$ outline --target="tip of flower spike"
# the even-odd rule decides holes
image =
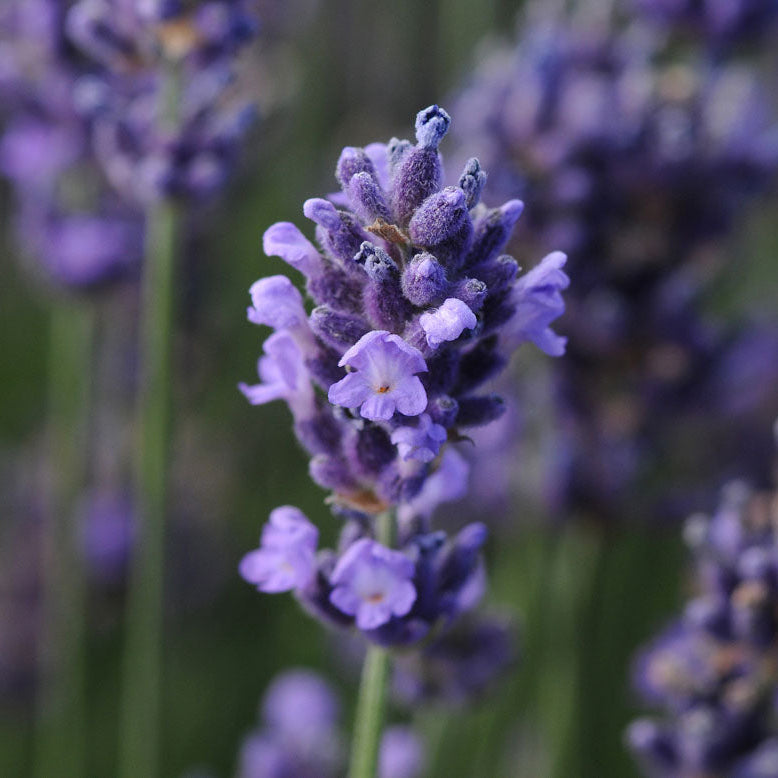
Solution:
[[[470,158],[466,164],[459,181],[459,186],[465,193],[468,208],[471,209],[477,205],[480,199],[481,192],[487,180],[487,174],[482,168],[477,158]]]
[[[450,117],[445,110],[436,105],[432,105],[417,114],[415,126],[418,144],[423,147],[430,148],[437,148],[440,142],[447,132],[451,121]]]

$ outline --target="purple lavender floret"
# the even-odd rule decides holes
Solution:
[[[634,490],[666,481],[656,471],[673,458],[686,480],[686,493],[668,497],[667,515],[684,516],[690,492],[705,488],[723,465],[714,452],[733,448],[710,423],[719,412],[713,396],[741,399],[736,386],[721,392],[722,374],[751,328],[752,311],[725,319],[713,313],[709,292],[724,279],[724,251],[750,206],[775,188],[778,165],[778,129],[769,109],[768,89],[754,66],[721,58],[701,68],[695,53],[665,45],[664,39],[636,23],[612,28],[582,13],[571,19],[540,4],[524,22],[514,47],[492,52],[460,94],[454,131],[464,161],[473,143],[481,144],[480,163],[493,173],[479,197],[489,204],[517,196],[528,203],[517,253],[533,245],[545,250],[555,245],[570,254],[574,281],[557,334],[545,328],[544,317],[554,320],[562,299],[542,291],[547,278],[559,292],[552,256],[513,285],[511,303],[519,308],[513,319],[540,348],[554,354],[566,346],[566,358],[553,364],[552,388],[555,436],[552,459],[542,464],[552,509],[613,519],[652,511],[635,510]],[[742,396],[741,413],[762,426],[778,409],[770,380],[754,382]],[[507,312],[487,299],[482,316],[499,322]],[[678,3],[699,9],[747,7],[748,3]],[[758,360],[769,373],[770,347]],[[473,269],[468,273],[493,285],[495,281]],[[530,307],[521,296],[521,288],[532,294]],[[778,330],[774,315],[765,328]],[[658,494],[642,503],[656,506]],[[471,253],[477,250],[478,226]]]
[[[125,204],[111,191],[97,164],[89,142],[90,124],[78,113],[77,86],[85,71],[82,63],[65,41],[65,5],[47,0],[14,0],[3,5],[0,29],[0,94],[5,128],[0,143],[0,172],[12,183],[16,205],[14,225],[19,244],[47,279],[70,288],[91,288],[136,270],[142,251],[143,227],[140,214]]]
[[[91,62],[91,72],[78,83],[79,108],[92,125],[92,144],[109,181],[129,200],[143,204],[166,195],[195,201],[209,198],[222,189],[236,162],[243,138],[253,119],[253,106],[240,99],[224,98],[235,79],[234,57],[255,35],[257,25],[249,4],[241,0],[206,0],[186,5],[159,3],[127,3],[120,0],[78,0],[66,15],[69,38]],[[171,68],[178,69],[177,86],[181,91],[175,115],[165,116]]]
[[[239,757],[237,778],[339,778],[344,775],[346,766],[340,717],[340,705],[335,691],[326,680],[311,670],[299,668],[285,671],[274,679],[266,691],[260,707],[261,725],[244,739]],[[378,778],[419,778],[425,763],[425,745],[409,726],[393,725],[386,728],[381,739],[378,773]]]
[[[269,522],[263,529],[260,548],[247,554],[240,563],[240,574],[247,581],[257,586],[261,592],[282,592],[305,587],[313,579],[315,568],[315,556],[318,540],[318,530],[299,510],[290,506],[282,506],[271,512]]]
[[[648,775],[681,777],[698,775],[755,777],[774,774],[776,763],[778,679],[775,656],[778,634],[778,492],[759,492],[737,481],[726,488],[719,509],[710,517],[699,515],[689,519],[685,536],[693,551],[696,593],[682,615],[637,657],[634,674],[636,687],[649,704],[663,711],[660,718],[641,719],[630,726],[628,740]]]

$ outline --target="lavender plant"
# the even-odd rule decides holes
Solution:
[[[241,746],[237,778],[334,778],[343,775],[345,765],[342,733],[340,723],[340,704],[334,691],[324,679],[311,671],[302,668],[288,670],[273,679],[261,703],[261,726],[247,736]],[[425,758],[423,742],[409,726],[394,725],[387,728],[381,740],[377,773],[380,778],[416,778],[422,774]]]
[[[635,667],[635,684],[648,704],[661,710],[660,717],[635,721],[630,727],[627,740],[648,775],[681,778],[701,775],[740,778],[767,778],[778,773],[777,685],[776,662],[778,575],[778,491],[758,491],[741,481],[731,483],[724,491],[720,505],[712,516],[695,515],[687,522],[685,536],[693,554],[694,595],[679,616],[639,655]]]
[[[66,40],[65,20],[68,4],[48,0],[10,1],[0,9],[0,123],[0,171],[10,183],[15,207],[12,218],[20,254],[26,258],[33,274],[45,282],[50,323],[46,503],[41,535],[42,577],[41,634],[37,672],[36,771],[41,775],[83,775],[85,770],[85,723],[83,633],[85,626],[85,575],[78,534],[77,503],[86,485],[90,452],[89,431],[97,292],[110,282],[136,271],[142,251],[143,225],[140,211],[125,202],[111,189],[92,152],[89,120],[80,114],[76,92],[85,72],[85,64]]]
[[[432,513],[443,502],[461,497],[466,490],[466,464],[455,446],[472,429],[491,423],[504,412],[504,400],[482,387],[503,370],[513,349],[529,340],[553,355],[563,352],[563,342],[548,326],[564,310],[560,292],[568,285],[562,253],[549,254],[531,273],[521,276],[516,261],[502,252],[523,207],[516,199],[492,209],[478,203],[487,177],[476,158],[468,161],[457,186],[445,187],[438,145],[450,127],[450,116],[435,104],[416,115],[416,145],[402,139],[343,150],[335,171],[344,194],[307,200],[302,211],[316,226],[317,249],[292,223],[278,223],[264,233],[264,253],[279,256],[305,276],[307,293],[316,306],[308,314],[300,293],[286,276],[265,277],[252,286],[248,320],[276,330],[265,342],[258,366],[261,383],[240,388],[254,405],[284,398],[291,410],[297,438],[311,456],[310,473],[315,482],[331,493],[326,502],[343,523],[338,549],[318,549],[318,527],[292,505],[275,508],[263,530],[260,547],[242,559],[242,577],[265,592],[292,591],[305,609],[327,624],[360,632],[369,643],[362,679],[350,776],[374,775],[390,649],[444,634],[460,614],[473,608],[484,592],[484,573],[479,554],[488,533],[481,522],[471,522],[454,535],[433,527]]]
[[[248,113],[245,104],[230,92],[237,52],[253,36],[255,25],[249,6],[238,0],[206,0],[192,3],[164,2],[137,3],[120,0],[79,0],[69,10],[67,23],[70,39],[90,60],[93,72],[79,83],[79,107],[90,122],[92,147],[108,178],[125,198],[142,206],[147,226],[141,309],[140,346],[141,379],[137,415],[138,438],[136,475],[139,540],[133,566],[129,600],[120,763],[121,776],[155,775],[158,768],[158,734],[161,661],[162,602],[171,376],[171,339],[176,257],[178,251],[181,207],[214,194],[222,188],[246,129]]]
[[[744,211],[774,185],[778,152],[775,128],[764,86],[748,63],[724,60],[700,67],[693,52],[668,50],[661,37],[636,24],[620,27],[580,15],[574,22],[536,8],[512,48],[491,54],[458,99],[460,145],[482,144],[484,166],[497,171],[491,190],[495,195],[526,197],[525,245],[558,246],[571,254],[577,281],[562,327],[568,338],[568,357],[554,366],[551,411],[555,416],[551,459],[544,463],[546,490],[554,507],[612,519],[641,513],[632,496],[635,488],[652,489],[662,457],[676,456],[694,489],[722,465],[718,453],[734,443],[711,435],[724,393],[717,386],[730,365],[757,331],[761,351],[754,362],[775,366],[778,343],[775,325],[726,320],[712,313],[710,293],[726,278],[725,247],[742,223]],[[748,403],[738,409],[744,422],[776,413],[767,380],[748,395]]]

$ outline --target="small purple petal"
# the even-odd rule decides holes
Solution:
[[[251,286],[250,291],[252,302],[252,307],[248,309],[248,318],[252,323],[265,325],[278,329],[291,329],[304,325],[306,321],[306,315],[301,294],[286,276],[278,275],[260,279]]]
[[[294,224],[287,222],[280,222],[273,225],[263,234],[263,251],[268,256],[278,256],[309,278],[317,277],[321,270],[322,262],[318,250],[300,231]]]
[[[428,345],[432,348],[437,348],[442,342],[454,340],[460,336],[464,329],[471,329],[476,326],[477,320],[475,315],[465,302],[457,298],[448,298],[441,307],[434,311],[422,314],[419,321],[426,335]]]

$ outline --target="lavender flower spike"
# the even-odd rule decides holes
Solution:
[[[344,378],[330,387],[328,396],[331,403],[351,408],[359,407],[362,417],[372,420],[389,420],[396,410],[407,416],[416,416],[423,412],[427,403],[427,396],[421,381],[415,374],[428,370],[422,354],[397,336],[384,331],[374,331],[365,335],[345,353],[338,364],[356,369]]]
[[[357,626],[364,630],[374,629],[386,623],[394,616],[404,616],[409,612],[416,599],[416,590],[413,584],[414,564],[405,554],[389,549],[377,542],[364,538],[352,545],[340,560],[332,575],[333,590],[330,596],[331,602],[344,613],[355,616]]]
[[[299,509],[289,506],[282,506],[271,511],[269,522],[263,529],[260,548],[245,555],[241,561],[239,568],[241,576],[248,582],[254,584],[261,591],[271,593],[283,592],[304,587],[313,578],[315,567],[315,555],[318,538],[318,530]]]

